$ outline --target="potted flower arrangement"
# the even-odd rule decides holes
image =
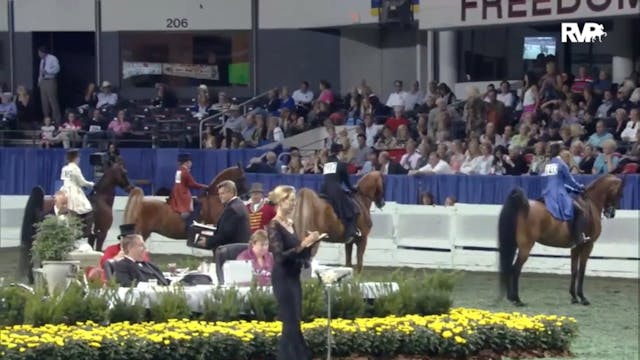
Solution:
[[[42,270],[44,274],[50,295],[54,293],[56,289],[61,290],[65,288],[69,280],[77,270],[80,261],[75,261],[69,260],[69,254],[75,247],[76,240],[82,236],[83,224],[80,219],[74,216],[58,217],[50,215],[45,217],[43,221],[35,225],[36,229],[35,240],[31,250],[34,256],[38,258],[42,264]]]

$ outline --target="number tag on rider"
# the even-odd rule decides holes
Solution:
[[[64,180],[70,180],[71,178],[72,171],[67,169],[62,172],[62,176],[61,179]]]
[[[175,178],[175,183],[181,183],[181,170],[177,170],[179,171],[176,171]]]
[[[335,174],[337,171],[337,162],[330,162],[323,165],[323,174]]]
[[[559,165],[551,163],[553,164],[548,164],[545,166],[543,176],[548,176],[557,175],[558,173],[558,166]]]

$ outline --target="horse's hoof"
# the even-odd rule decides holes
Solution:
[[[512,300],[512,304],[515,306],[519,307],[523,307],[526,305],[520,300]]]
[[[590,304],[590,303],[586,298],[582,298],[581,304],[585,306],[589,306]]]
[[[575,297],[573,297],[571,301],[572,304],[580,304],[580,301]]]

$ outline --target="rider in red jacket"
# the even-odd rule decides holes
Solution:
[[[175,175],[175,183],[170,195],[169,204],[173,210],[181,214],[183,218],[187,219],[194,210],[192,198],[191,189],[205,189],[209,186],[195,182],[190,172],[192,163],[190,154],[180,154],[178,158],[179,166]]]

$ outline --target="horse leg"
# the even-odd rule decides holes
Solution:
[[[357,272],[360,273],[362,272],[363,264],[363,256],[367,245],[368,237],[369,236],[363,236],[359,242],[357,244]]]
[[[579,270],[577,286],[577,294],[580,300],[582,305],[590,305],[590,303],[584,295],[583,290],[583,286],[587,262],[591,253],[593,249],[593,240],[580,247],[579,256]]]
[[[570,287],[571,303],[576,304],[580,302],[576,296],[576,282],[578,271],[578,264],[579,256],[577,247],[571,250],[571,282]]]
[[[518,249],[517,257],[513,265],[513,269],[511,282],[511,288],[512,296],[510,299],[512,303],[516,306],[526,306],[519,297],[519,279],[523,266],[526,262],[528,258],[529,254],[530,249]]]
[[[345,244],[345,251],[346,259],[345,266],[348,267],[352,267],[352,257],[353,243],[348,243],[350,244]]]
[[[91,247],[93,250],[96,240],[96,238],[94,234],[94,216],[93,211],[91,211],[83,216],[83,221],[84,225],[83,230],[83,236],[87,238],[88,243]]]

